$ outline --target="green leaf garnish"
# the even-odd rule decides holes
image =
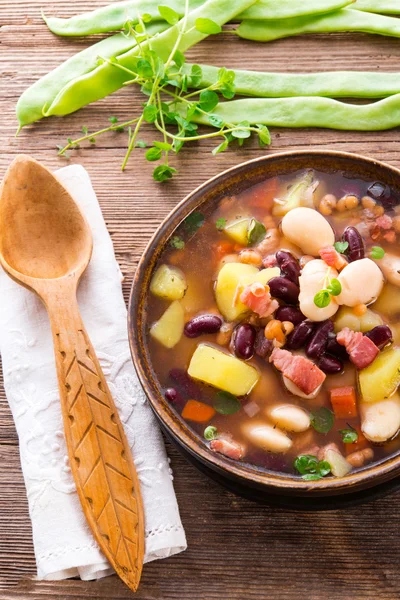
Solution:
[[[191,83],[193,87],[197,87],[200,83],[202,78],[202,68],[198,65],[193,63],[190,74],[191,82]]]
[[[218,436],[218,431],[216,427],[214,426],[209,426],[205,428],[204,433],[204,438],[209,441],[216,439]]]
[[[326,407],[321,407],[311,413],[311,425],[317,432],[325,434],[329,432],[332,428],[334,423],[334,413]]]
[[[225,137],[224,141],[212,150],[212,154],[215,155],[226,150],[229,144],[228,138],[227,140]]]
[[[252,218],[249,225],[248,232],[248,245],[254,245],[259,243],[265,238],[266,232],[266,228],[263,223],[253,218]]]
[[[162,156],[162,150],[158,148],[153,147],[149,149],[148,149],[145,154],[146,160],[151,161],[155,161],[159,160]]]
[[[378,260],[383,258],[385,254],[385,250],[382,248],[378,246],[375,246],[371,248],[371,252],[370,255],[372,259]]]
[[[168,6],[166,5],[159,5],[158,7],[158,11],[161,17],[171,25],[174,25],[179,22],[180,18],[179,14],[174,10]]]
[[[341,283],[340,283],[338,279],[334,278],[332,279],[331,279],[329,284],[327,287],[329,294],[333,296],[337,296],[341,293],[342,289]]]
[[[335,242],[334,246],[337,252],[344,254],[346,250],[347,250],[349,245],[347,241],[337,241],[339,242]]]
[[[156,106],[154,105],[148,105],[144,108],[143,113],[143,117],[146,122],[151,123],[155,121],[157,117],[158,111]]]
[[[271,138],[270,133],[267,127],[263,125],[257,125],[258,129],[258,133],[259,145],[262,147],[271,143]]]
[[[202,110],[208,112],[213,110],[217,105],[219,101],[218,95],[214,92],[210,90],[204,90],[200,93],[199,100],[199,105]]]
[[[194,211],[185,219],[183,223],[183,227],[188,235],[192,235],[196,233],[200,227],[204,224],[205,218],[202,213],[198,211]]]
[[[109,119],[109,120],[112,124],[116,124],[118,122],[118,118],[114,116],[110,116]]]
[[[241,404],[237,398],[233,395],[227,392],[223,391],[218,391],[214,398],[213,405],[215,410],[219,413],[223,415],[230,415],[235,413],[240,410]]]
[[[185,247],[185,243],[183,239],[181,237],[177,236],[173,236],[170,241],[170,245],[174,248],[180,250],[184,248]]]
[[[215,127],[220,128],[224,126],[224,122],[221,118],[214,114],[210,114],[208,117],[208,120],[211,125]]]
[[[183,66],[186,60],[184,55],[181,51],[177,50],[176,49],[173,59],[175,63],[179,68]]]
[[[250,123],[247,121],[243,121],[238,124],[236,128],[232,131],[232,136],[236,138],[243,139],[250,137],[251,133],[248,129],[250,127]]]
[[[319,308],[323,308],[327,307],[330,303],[331,299],[329,291],[324,289],[325,290],[320,290],[314,297],[314,304]]]
[[[294,466],[304,480],[309,481],[314,481],[319,480],[327,475],[331,472],[331,467],[329,463],[325,460],[319,461],[316,456],[310,455],[299,455],[294,462]]]
[[[220,231],[221,231],[225,228],[227,221],[226,219],[221,217],[222,218],[218,218],[215,224],[216,224],[216,228]]]
[[[341,433],[343,443],[347,444],[352,443],[354,443],[358,441],[358,435],[357,431],[353,428],[349,426],[349,429],[345,429],[339,430],[340,435]]]
[[[138,140],[135,145],[135,147],[144,148],[148,147],[147,146],[147,143],[145,141],[139,140]]]
[[[208,35],[219,34],[222,30],[221,26],[214,21],[210,19],[206,18],[197,18],[195,22],[195,26],[198,31],[204,34]]]
[[[169,165],[163,164],[164,165],[160,165],[154,169],[153,173],[153,177],[155,181],[162,182],[166,181],[171,178],[172,178],[175,173],[177,173],[177,170]]]
[[[148,60],[142,58],[137,61],[136,68],[138,75],[146,79],[151,78],[154,74],[153,68]]]

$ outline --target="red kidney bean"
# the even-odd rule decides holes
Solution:
[[[203,314],[195,317],[186,323],[184,329],[184,334],[187,336],[185,337],[194,338],[204,334],[208,334],[217,333],[220,329],[223,322],[221,318],[216,315],[212,314]]]
[[[293,350],[299,349],[304,346],[314,331],[315,323],[307,319],[300,323],[295,327],[293,331],[287,338],[286,344],[286,348]]]
[[[336,335],[332,334],[328,336],[328,342],[326,348],[326,352],[331,355],[332,355],[341,360],[344,361],[349,359],[349,356],[344,346],[338,343],[336,339]]]
[[[298,300],[299,292],[300,294],[299,287],[295,283],[288,279],[284,277],[276,277],[271,279],[268,283],[270,290],[271,295],[274,297],[282,300],[288,304],[296,304]]]
[[[371,339],[372,342],[381,350],[388,344],[392,341],[393,337],[391,329],[386,325],[380,325],[382,326],[377,326],[371,330],[365,333],[365,336]]]
[[[277,309],[275,316],[276,319],[282,321],[288,321],[296,325],[297,325],[306,319],[306,318],[300,310],[292,306],[282,306]]]
[[[297,285],[299,280],[300,271],[301,271],[299,263],[295,257],[289,252],[281,250],[276,253],[276,257],[277,263],[280,268],[281,272],[281,276],[286,278],[293,282]]]
[[[257,333],[254,345],[254,353],[262,358],[266,358],[273,350],[273,345],[272,340],[265,339],[264,330],[260,329]]]
[[[200,400],[202,397],[202,393],[194,381],[190,377],[185,370],[177,368],[172,368],[169,373],[170,378],[173,380],[190,399],[195,399]]]
[[[320,358],[318,362],[318,366],[324,373],[329,374],[335,374],[339,373],[343,370],[344,366],[341,360],[336,357],[325,354]]]
[[[254,346],[256,339],[256,330],[251,324],[245,323],[238,326],[234,331],[232,340],[233,346],[234,351],[236,356],[242,359],[247,360],[253,356],[254,352]]]
[[[333,331],[334,327],[333,322],[329,320],[319,323],[315,332],[309,340],[306,346],[306,353],[308,357],[313,358],[317,358],[321,357],[325,352],[328,341],[328,335]]]
[[[174,405],[177,409],[182,410],[186,402],[176,388],[170,388],[166,389],[164,395],[166,400],[170,403]]]
[[[359,232],[355,227],[349,226],[344,231],[342,237],[344,241],[348,243],[348,247],[346,251],[346,254],[350,262],[356,261],[364,258],[365,254],[364,242]]]
[[[376,200],[380,202],[385,208],[389,209],[393,207],[399,203],[392,195],[391,188],[387,185],[380,182],[374,182],[367,190],[368,194]]]

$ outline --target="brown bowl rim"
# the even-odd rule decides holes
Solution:
[[[312,157],[328,157],[359,161],[392,173],[398,180],[400,186],[400,169],[378,160],[350,152],[330,150],[302,150],[279,152],[246,161],[225,170],[204,182],[189,193],[174,207],[157,228],[143,253],[134,276],[130,294],[128,310],[128,335],[133,362],[141,384],[154,412],[166,430],[191,454],[214,470],[234,478],[238,478],[242,483],[255,484],[271,489],[277,493],[294,493],[319,496],[335,495],[352,492],[374,486],[392,479],[400,473],[400,453],[343,477],[328,478],[310,483],[294,476],[260,470],[245,463],[234,461],[210,450],[204,442],[198,440],[193,432],[165,400],[156,385],[156,381],[140,343],[140,337],[135,332],[141,332],[143,323],[143,314],[141,296],[145,295],[142,284],[148,270],[152,269],[151,256],[156,248],[162,247],[179,224],[187,215],[208,201],[200,199],[206,190],[213,187],[222,179],[258,164],[268,164],[278,160]],[[186,209],[169,233],[167,228],[182,209]]]

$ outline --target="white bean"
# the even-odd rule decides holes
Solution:
[[[400,396],[396,394],[390,398],[377,402],[360,402],[359,406],[361,418],[361,429],[366,438],[371,441],[377,443],[382,443],[394,437],[400,428]]]
[[[292,440],[281,430],[268,424],[261,422],[256,423],[250,422],[242,424],[242,433],[249,441],[264,450],[279,453],[285,453],[292,447]]]
[[[377,262],[387,280],[394,285],[400,286],[400,257],[393,255],[394,254],[385,253],[384,257]]]
[[[384,279],[381,269],[371,259],[366,258],[352,262],[341,271],[338,278],[342,288],[341,294],[336,298],[338,303],[351,307],[363,304],[367,305],[376,300],[382,290],[384,283]]]
[[[288,240],[301,248],[304,254],[309,254],[318,257],[319,251],[322,247],[334,244],[335,238],[333,230],[329,223],[320,213],[313,209],[304,207],[299,207],[288,212],[284,217],[281,224],[283,233]]]
[[[310,427],[310,416],[306,411],[296,405],[288,404],[280,405],[271,406],[266,409],[266,413],[274,424],[286,431],[291,432],[302,432],[306,430]]]
[[[314,297],[319,291],[325,287],[328,269],[326,263],[322,260],[316,259],[307,263],[303,269],[299,280],[300,292],[299,299],[300,309],[306,317],[314,321],[323,321],[333,316],[337,311],[339,307],[334,297],[332,297],[330,302],[327,307],[321,308],[317,307],[314,301]],[[329,268],[329,278],[337,278],[338,272],[333,268]]]

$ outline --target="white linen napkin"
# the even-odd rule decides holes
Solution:
[[[38,578],[53,580],[79,576],[85,580],[101,578],[112,573],[111,567],[100,551],[85,521],[67,459],[50,328],[45,308],[35,295],[12,281],[0,267],[0,351],[2,358],[6,395],[13,414],[19,438],[21,462],[29,503]],[[92,229],[94,242],[93,256],[79,286],[78,300],[84,322],[101,364],[121,417],[129,443],[132,449],[141,486],[145,512],[145,562],[170,556],[186,549],[186,542],[172,482],[172,475],[161,434],[138,380],[131,360],[127,336],[127,316],[121,288],[121,275],[101,211],[87,172],[79,164],[60,169],[55,173],[81,207]]]

